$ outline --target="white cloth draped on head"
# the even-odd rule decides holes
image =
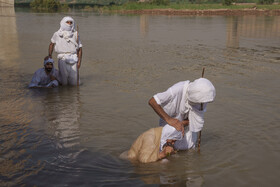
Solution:
[[[68,16],[67,16],[63,18],[60,23],[60,29],[58,30],[58,34],[59,36],[64,38],[66,41],[74,43],[75,46],[78,46],[77,42],[73,37],[75,30],[75,22],[73,18]],[[70,21],[73,23],[70,25],[65,22]]]
[[[75,23],[73,18],[69,16],[67,16],[63,18],[60,23],[60,30],[65,31],[69,31],[74,32],[75,30]],[[67,23],[65,22],[70,21],[73,23],[70,25]]]
[[[180,140],[184,137],[183,136],[181,131],[178,131],[173,127],[167,124],[163,127],[163,129],[162,130],[160,146],[160,151],[162,151],[163,146],[166,142],[168,140]]]
[[[186,111],[184,112],[189,112],[189,130],[192,132],[196,132],[200,131],[203,127],[204,123],[204,112],[206,112],[206,106],[208,102],[212,102],[214,100],[216,93],[215,88],[211,82],[207,79],[203,78],[198,78],[200,79],[197,79],[193,82],[189,83],[188,87],[186,89],[186,99],[185,103]],[[203,103],[203,109],[201,110],[200,111],[201,103]]]
[[[49,58],[44,60],[44,66],[48,63],[52,63],[53,65],[52,69],[50,73],[52,75],[54,75],[54,69],[55,71],[54,64],[54,60],[53,59],[49,57]]]
[[[46,63],[50,63],[54,64],[54,60],[51,58],[47,58],[49,59],[44,60],[44,65],[48,64]]]

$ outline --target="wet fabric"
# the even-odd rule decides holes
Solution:
[[[160,151],[162,151],[163,147],[163,146],[167,141],[168,140],[181,140],[183,137],[182,132],[178,131],[173,127],[167,124],[167,125],[164,126],[162,130],[161,138],[160,143]]]
[[[47,75],[44,68],[40,68],[35,72],[29,85],[29,88],[36,87],[55,87],[59,85],[59,84],[57,80],[51,80],[51,75],[52,75],[58,79],[59,74],[57,70],[53,68],[52,73],[51,71],[49,75]]]
[[[71,64],[72,63],[67,63],[67,61],[63,59],[59,59],[58,62],[59,73],[60,81],[62,85],[69,85],[73,86],[77,85],[77,79],[78,75],[77,68],[77,63]],[[80,81],[79,79],[79,83],[80,85]]]
[[[182,139],[175,142],[174,146],[176,150],[186,150],[191,149],[196,147],[197,140],[198,138],[198,133],[196,132],[194,132],[187,130],[184,131],[186,132],[183,138]]]
[[[153,162],[159,160],[160,140],[161,139],[162,127],[158,127],[156,128],[152,128],[146,131],[139,136],[135,141],[128,152],[127,153],[127,158],[133,161],[138,161],[142,163],[146,163]]]

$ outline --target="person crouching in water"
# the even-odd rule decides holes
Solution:
[[[137,162],[146,163],[155,162],[162,159],[167,157],[172,154],[176,153],[176,148],[174,147],[175,143],[177,140],[181,140],[183,137],[182,132],[178,131],[173,127],[169,125],[165,125],[164,127],[160,127],[152,128],[146,131],[139,136],[132,145],[128,152],[127,151],[121,154],[120,157],[124,159],[128,159],[133,162]]]
[[[74,86],[80,83],[76,80],[79,79],[78,75],[78,71],[81,65],[82,53],[82,46],[78,32],[75,29],[75,23],[73,19],[73,18],[67,16],[62,19],[60,23],[60,29],[52,35],[51,42],[49,46],[49,56],[52,57],[53,48],[58,54],[58,63],[59,73],[61,80],[62,85],[70,85]]]
[[[176,84],[171,87],[166,91],[155,95],[149,101],[149,103],[158,115],[161,117],[160,122],[161,127],[153,128],[140,135],[128,151],[127,158],[145,163],[149,162],[153,162],[165,157],[169,154],[174,152],[174,150],[186,150],[200,147],[201,132],[204,125],[204,114],[206,111],[206,107],[208,103],[213,102],[216,94],[215,88],[209,80],[204,78],[199,78],[192,82],[188,81],[183,81]],[[165,150],[163,145],[167,142],[168,147],[174,147]],[[169,136],[170,133],[173,136]]]
[[[47,55],[44,60],[44,68],[41,68],[39,69],[35,72],[29,85],[29,88],[44,87],[50,88],[59,86],[58,75],[59,77],[58,69],[57,71],[54,67],[54,61],[51,57],[50,59]]]

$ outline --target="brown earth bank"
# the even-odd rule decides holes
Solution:
[[[227,9],[219,9],[199,10],[191,10],[185,9],[185,10],[165,9],[154,9],[136,10],[125,10],[117,11],[118,13],[129,14],[145,14],[164,15],[280,15],[280,9],[274,10],[268,10],[252,8],[253,9],[241,9],[237,10]]]

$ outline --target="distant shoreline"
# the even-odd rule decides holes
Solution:
[[[275,15],[280,15],[280,9],[274,10],[255,9],[251,8],[253,9],[216,9],[200,10],[180,9],[182,10],[168,9],[153,9],[133,10],[117,10],[113,12],[115,12],[125,14],[142,14],[161,15],[202,15],[200,16],[207,15],[256,15],[272,15],[277,16]]]

